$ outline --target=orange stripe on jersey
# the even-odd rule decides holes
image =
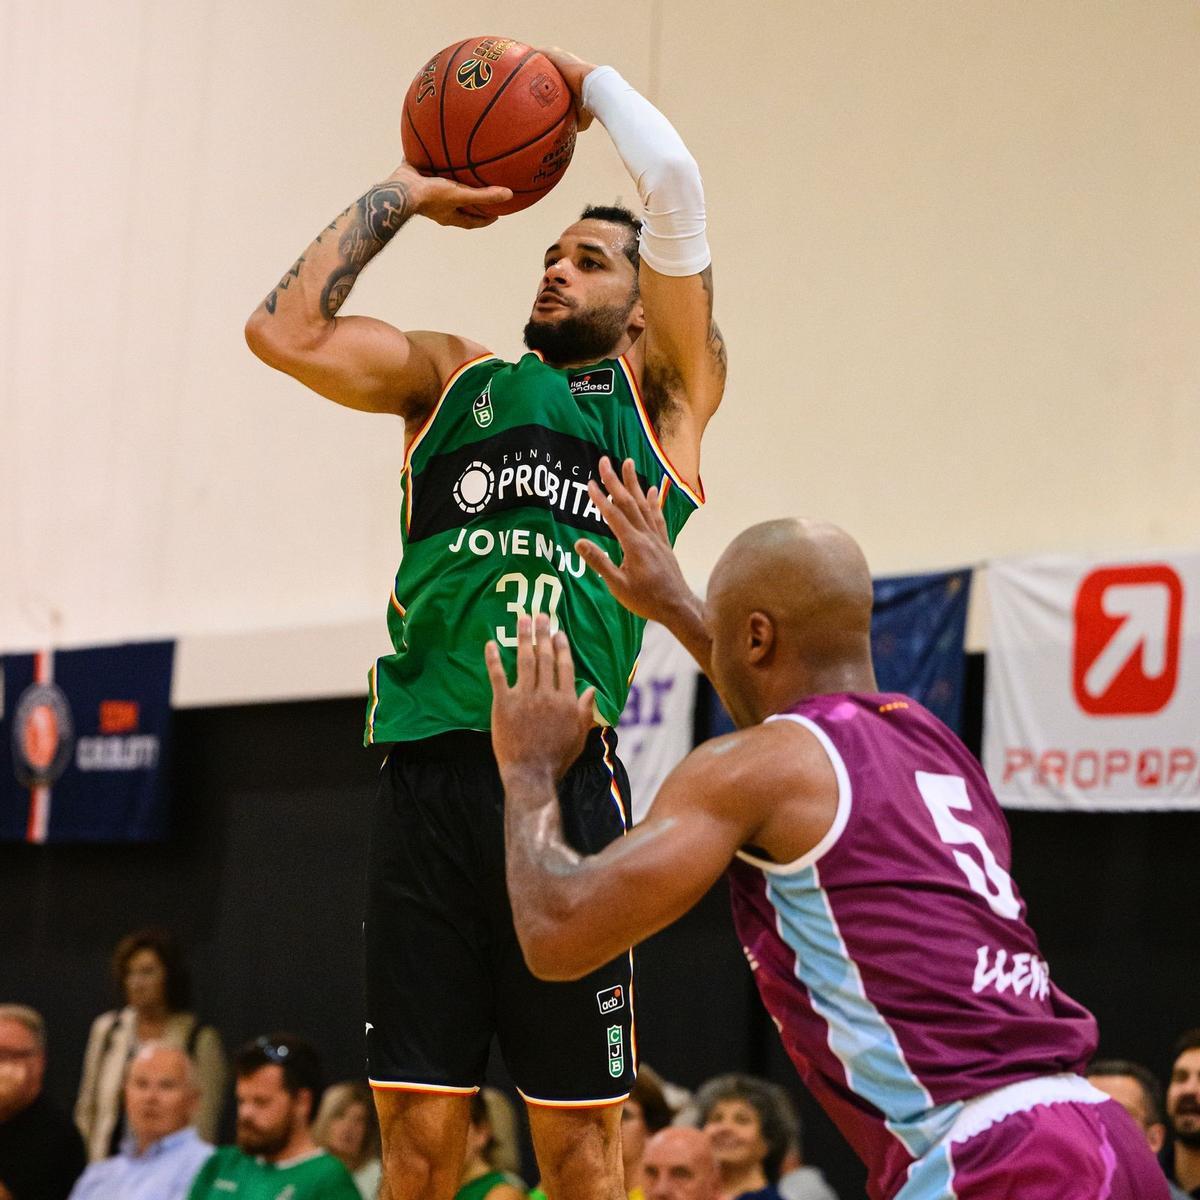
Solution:
[[[646,411],[641,392],[633,372],[623,354],[617,360],[625,376],[635,403],[635,408],[645,433],[657,458],[674,483],[678,486],[696,507],[704,506],[705,500],[702,481],[697,492],[688,484],[674,467],[661,445]]]
[[[672,483],[671,476],[664,474],[659,486],[658,505],[660,509],[665,509],[665,503],[667,494]]]
[[[390,601],[394,609],[402,618],[406,616],[406,609],[400,603],[393,588],[390,595]]]
[[[499,357],[491,353],[486,353],[462,364],[453,372],[447,381],[433,409],[407,447],[404,458],[405,470],[409,467],[412,455],[432,425],[443,403],[451,390],[465,372],[474,366]]]
[[[537,1107],[566,1109],[592,1107],[607,1107],[624,1103],[628,1098],[629,1093],[610,1098],[572,1101],[555,1101],[535,1098],[516,1088],[526,1103]]]

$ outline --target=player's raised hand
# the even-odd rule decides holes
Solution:
[[[489,207],[505,203],[512,198],[513,192],[507,187],[497,186],[475,188],[440,177],[423,175],[405,161],[390,177],[389,181],[402,185],[406,190],[412,206],[411,211],[428,218],[441,225],[468,228],[479,228],[493,224],[498,218],[497,214],[487,212]]]
[[[622,562],[618,567],[600,546],[587,539],[578,539],[574,548],[590,567],[599,574],[619,602],[635,614],[667,624],[671,615],[693,599],[670,543],[667,529],[658,500],[658,489],[653,486],[643,493],[633,461],[626,458],[619,476],[608,457],[600,459],[599,470],[603,488],[594,480],[589,481],[589,491],[593,502],[622,548]]]
[[[586,62],[575,55],[558,47],[541,47],[540,52],[556,67],[571,90],[574,99],[578,129],[582,132],[592,124],[593,116],[583,105],[582,98],[583,81],[596,65]]]
[[[541,613],[535,618],[520,616],[517,623],[517,678],[510,687],[497,642],[488,641],[484,654],[493,691],[492,736],[495,755],[502,777],[507,771],[527,769],[560,778],[580,754],[592,723],[594,689],[589,687],[580,695],[576,694],[573,658],[565,635],[561,632],[551,635],[549,618]]]

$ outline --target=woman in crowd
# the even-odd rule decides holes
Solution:
[[[660,1079],[652,1069],[642,1063],[630,1094],[623,1107],[621,1129],[621,1145],[624,1173],[624,1185],[629,1200],[644,1200],[642,1163],[648,1138],[671,1123],[673,1112],[665,1095]]]
[[[202,1138],[215,1142],[226,1076],[226,1064],[220,1035],[190,1011],[190,986],[183,960],[172,938],[164,931],[149,929],[129,934],[119,942],[112,959],[113,979],[124,1006],[101,1015],[92,1023],[74,1115],[88,1150],[89,1161],[98,1161],[117,1151],[123,1134],[122,1091],[126,1066],[146,1042],[162,1042],[184,1049],[195,1062],[201,1098],[195,1124]]]
[[[313,1138],[316,1143],[341,1160],[351,1173],[363,1200],[376,1200],[381,1179],[380,1134],[369,1087],[363,1082],[348,1081],[331,1085],[324,1093],[313,1128]]]
[[[797,1123],[790,1100],[781,1088],[750,1076],[731,1074],[713,1078],[700,1089],[695,1100],[699,1124],[709,1139],[720,1168],[724,1200],[781,1200],[776,1185],[785,1153],[797,1132]]]
[[[466,1153],[462,1181],[454,1200],[525,1200],[527,1194],[524,1184],[514,1173],[519,1161],[516,1143],[516,1119],[510,1102],[501,1092],[485,1087],[472,1098]]]

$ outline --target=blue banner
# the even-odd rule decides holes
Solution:
[[[8,656],[2,658],[4,706],[0,729],[0,840],[39,842],[120,842],[161,840],[167,834],[167,807],[163,782],[169,728],[174,642],[160,642]]]
[[[960,736],[966,659],[965,634],[972,573],[970,568],[954,571],[911,576],[886,577],[875,580],[871,641],[876,678],[880,692],[900,692],[917,700]],[[731,732],[734,725],[713,693],[711,735]]]
[[[962,704],[965,669],[965,636],[972,572],[971,568],[950,572],[875,579],[871,639],[876,678],[881,692],[901,692],[917,700],[954,731],[961,734]]]

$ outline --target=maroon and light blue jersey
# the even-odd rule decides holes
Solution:
[[[791,864],[775,864],[748,846],[729,870],[735,924],[762,997],[801,1076],[869,1168],[871,1197],[893,1197],[904,1185],[910,1165],[940,1144],[968,1099],[1021,1080],[1083,1069],[1097,1045],[1093,1016],[1053,984],[1009,871],[1012,850],[1006,821],[977,761],[954,735],[916,702],[901,695],[836,694],[816,697],[773,719],[795,722],[819,738],[834,767],[840,791],[836,816],[830,831],[812,851]]]

